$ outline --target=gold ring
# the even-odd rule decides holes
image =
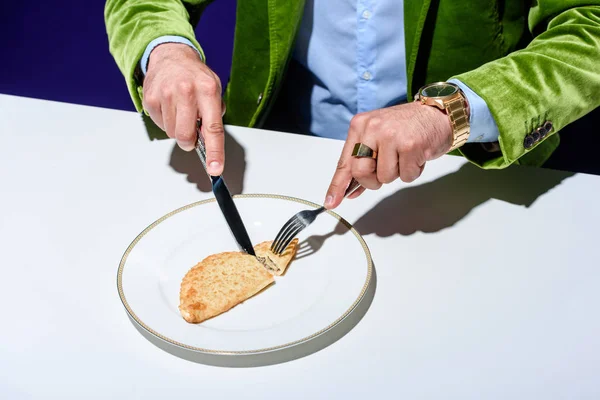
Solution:
[[[352,155],[354,157],[366,157],[374,159],[378,158],[377,157],[377,151],[372,150],[370,147],[364,144],[360,143],[356,143],[353,150]]]

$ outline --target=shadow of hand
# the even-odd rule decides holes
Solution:
[[[483,170],[467,162],[457,171],[421,185],[406,187],[385,198],[356,221],[352,226],[363,236],[374,233],[379,236],[386,237],[396,234],[409,235],[419,231],[427,233],[436,232],[452,226],[466,216],[471,210],[491,199],[497,199],[517,205],[528,207],[532,205],[536,199],[575,173],[528,167],[513,167],[501,170]],[[296,258],[300,259],[311,255],[320,250],[326,240],[335,235],[342,235],[348,231],[341,221],[332,232],[322,235],[313,235],[301,242]]]
[[[476,207],[493,198],[514,204],[529,207],[540,196],[574,174],[566,172],[529,167],[512,167],[501,170],[483,170],[468,162],[457,171],[427,183],[402,189],[384,199],[355,222],[354,226],[361,235],[375,234],[385,237],[395,234],[409,235],[419,231],[427,233],[439,231],[452,226],[463,218]]]
[[[226,161],[223,176],[232,195],[243,193],[244,178],[246,165],[245,156],[245,150],[225,129],[225,153]],[[176,171],[187,175],[188,182],[196,184],[199,191],[208,192],[212,191],[212,185],[205,172],[195,151],[186,152],[174,143],[169,165]],[[146,131],[150,140],[160,140],[169,139],[164,131],[163,131],[153,122],[151,118],[143,114],[142,118],[146,128]]]
[[[239,194],[243,192],[244,177],[246,164],[245,157],[245,150],[233,137],[226,133],[225,136],[225,153],[226,161],[223,176],[232,195]],[[202,165],[198,156],[195,151],[187,152],[181,149],[178,145],[174,145],[169,164],[175,171],[186,174],[188,182],[196,184],[199,191],[208,192],[212,191],[212,186]]]

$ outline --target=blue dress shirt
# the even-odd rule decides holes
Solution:
[[[304,118],[309,124],[311,133],[318,136],[345,140],[351,118],[358,113],[391,106],[406,102],[407,96],[407,87],[403,5],[403,0],[306,0],[304,13],[292,57],[310,72],[312,90],[299,90],[298,93],[307,93],[310,106]],[[463,90],[470,106],[470,131],[469,142],[488,142],[497,141],[499,134],[497,126],[484,100],[459,80],[450,80]],[[149,55],[153,48],[164,42],[186,43],[193,47],[192,43],[183,38],[167,36],[155,40],[149,44],[142,58],[142,69],[145,74]]]

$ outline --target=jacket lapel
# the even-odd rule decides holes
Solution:
[[[270,51],[270,67],[269,74],[265,90],[265,101],[259,107],[250,123],[253,126],[261,126],[273,105],[281,85],[292,52],[297,31],[303,14],[305,0],[267,0],[268,4],[268,19]]]
[[[421,45],[421,38],[428,14],[430,10],[431,0],[404,0],[404,16],[405,38],[407,74],[407,93],[408,101],[412,101],[415,88],[415,70],[417,63]]]
[[[227,112],[224,117],[228,124],[247,126],[260,126],[276,95],[275,91],[280,85],[304,8],[304,0],[238,0],[231,73],[225,96],[227,100]]]

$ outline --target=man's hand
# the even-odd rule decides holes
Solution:
[[[147,74],[144,81],[143,105],[155,123],[171,137],[176,139],[179,146],[184,150],[189,151],[194,149],[196,138],[196,120],[202,118],[202,131],[206,147],[208,171],[212,175],[221,175],[224,164],[224,131],[222,119],[225,109],[221,96],[222,87],[218,76],[203,63],[195,50],[184,44],[174,43],[167,43],[157,46],[151,53],[148,64]]]
[[[329,210],[337,207],[343,199],[344,193],[353,176],[363,187],[352,194],[350,198],[358,197],[366,189],[377,190],[385,183],[390,183],[399,177],[405,182],[412,182],[421,175],[426,162],[444,155],[451,147],[453,138],[451,125],[446,114],[439,109],[415,102],[359,114],[352,119],[345,144],[325,200],[325,205]],[[352,151],[355,143],[363,143],[378,152],[377,159],[352,157]]]

